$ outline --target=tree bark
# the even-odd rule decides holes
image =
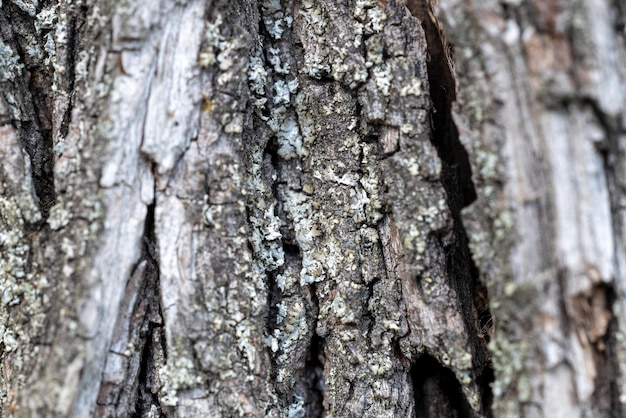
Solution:
[[[626,362],[626,89],[626,8],[618,1],[472,1],[190,0],[172,1],[4,0],[0,5],[0,254],[0,370],[0,416],[143,417],[580,417],[623,416]]]

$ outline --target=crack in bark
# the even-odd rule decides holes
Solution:
[[[62,137],[66,137],[69,131],[69,127],[74,103],[75,91],[75,86],[76,70],[75,72],[76,57],[78,45],[78,20],[77,16],[72,16],[68,29],[67,42],[67,55],[66,60],[68,91],[69,93],[67,110],[65,110],[59,131]],[[81,16],[81,27],[84,22],[84,16]]]
[[[606,309],[611,315],[605,334],[594,345],[594,358],[598,371],[595,381],[596,389],[594,395],[597,405],[616,416],[623,416],[624,406],[620,401],[619,374],[619,344],[617,340],[619,331],[618,317],[615,313],[615,308],[619,293],[614,283],[596,284],[594,288],[604,292]],[[592,110],[593,114],[604,131],[606,140],[596,144],[596,151],[601,155],[610,201],[613,231],[623,230],[620,217],[614,215],[619,213],[619,183],[615,160],[620,158],[619,136],[626,127],[620,127],[620,122],[617,117],[611,118],[602,111],[597,101],[591,98],[586,98],[582,102]],[[620,238],[618,234],[614,232],[614,253],[618,254],[620,250],[616,245]],[[616,10],[620,11],[623,17],[623,11],[616,5]],[[619,262],[615,260],[615,266]]]
[[[107,417],[147,417],[154,413],[163,414],[158,396],[160,389],[158,369],[164,365],[165,345],[163,327],[163,318],[160,305],[159,270],[155,245],[154,218],[155,202],[147,207],[142,243],[142,253],[137,263],[133,268],[116,322],[113,343],[109,353],[114,353],[113,357],[109,356],[99,392],[94,418]],[[108,364],[117,355],[125,358],[121,361],[116,360]]]
[[[324,364],[325,360],[324,351],[324,339],[314,332],[313,336],[310,342],[304,373],[305,381],[308,386],[307,395],[308,417],[319,417],[323,416],[324,410],[323,402],[325,389],[323,376],[324,372]]]
[[[293,288],[279,288],[278,276],[298,274],[302,266],[303,253],[296,238],[296,229],[290,218],[286,190],[300,191],[300,178],[292,177],[293,161],[284,160],[279,151],[280,145],[276,132],[267,131],[266,120],[272,117],[272,110],[277,106],[270,100],[267,105],[256,109],[256,119],[262,128],[254,135],[257,142],[265,141],[262,160],[262,176],[269,190],[269,197],[273,203],[273,216],[280,220],[280,243],[284,256],[284,264],[266,272],[268,314],[264,325],[268,338],[289,338],[284,329],[289,318],[284,318],[279,322],[279,316],[290,315],[289,310],[292,305],[303,304],[306,311],[304,320],[306,329],[304,338],[286,345],[279,343],[277,351],[268,350],[271,363],[270,379],[279,399],[278,406],[282,410],[281,416],[292,415],[294,406],[299,411],[303,408],[307,417],[323,416],[324,410],[324,354],[324,339],[315,333],[319,308],[315,284]],[[266,27],[265,20],[271,21],[272,10],[259,3],[258,10],[260,18],[258,32],[264,40],[260,46],[262,65],[266,68],[268,76],[265,85],[267,92],[264,96],[269,98],[274,81],[287,79],[294,74],[286,75],[276,71],[271,59],[270,49],[280,50],[282,55],[298,54],[290,50],[285,50],[282,43],[292,35],[290,28],[286,28],[280,41],[275,40]],[[298,122],[298,117],[294,104],[286,104],[287,111]],[[291,373],[287,373],[288,377],[282,376],[282,381],[278,382],[279,374],[287,367],[292,367]],[[281,357],[286,355],[292,358],[287,360]],[[294,58],[283,56],[282,60]],[[280,330],[277,337],[274,330]]]
[[[621,389],[619,383],[620,374],[618,360],[619,352],[617,339],[618,325],[618,319],[614,314],[607,328],[607,332],[604,339],[606,343],[606,362],[601,370],[605,371],[598,373],[597,379],[604,377],[601,388],[605,391],[606,395],[609,399],[609,411],[615,416],[624,416],[624,407],[620,399]],[[608,309],[613,313],[618,299],[618,294],[611,286],[608,289],[607,301]]]
[[[268,292],[267,296],[269,312],[266,321],[266,329],[269,337],[278,324],[279,310],[279,305],[285,296],[278,287],[277,278],[278,274],[287,274],[286,267],[290,261],[301,260],[301,252],[295,237],[295,231],[292,224],[288,219],[285,206],[280,188],[289,187],[288,183],[280,178],[281,167],[284,163],[278,154],[278,145],[273,137],[267,142],[264,152],[264,171],[270,170],[277,178],[271,182],[272,197],[275,203],[274,215],[281,220],[281,245],[284,252],[286,264],[273,271],[266,270]],[[324,409],[323,405],[324,391],[323,375],[324,371],[324,339],[315,333],[316,321],[309,325],[313,330],[313,334],[309,342],[301,378],[305,393],[298,393],[298,382],[293,386],[289,392],[281,392],[279,388],[283,386],[276,382],[279,365],[276,358],[284,353],[281,347],[276,353],[270,351],[270,359],[272,364],[271,377],[285,407],[299,401],[304,401],[303,405],[307,410],[307,416],[322,416]],[[314,285],[308,286],[309,294],[314,306],[313,310],[317,312],[319,304]],[[268,177],[272,177],[272,173]]]
[[[447,202],[453,218],[455,239],[449,244],[443,243],[446,250],[446,261],[448,276],[459,297],[465,322],[472,338],[471,344],[474,355],[474,366],[483,397],[483,410],[489,414],[492,397],[490,384],[493,380],[490,355],[487,347],[493,328],[493,319],[489,310],[489,302],[487,290],[479,280],[479,272],[469,249],[467,235],[461,219],[461,210],[476,200],[477,196],[472,179],[472,172],[468,154],[459,140],[458,132],[452,116],[452,104],[456,99],[456,83],[453,72],[452,47],[448,44],[427,0],[407,2],[411,13],[419,19],[425,34],[427,49],[430,58],[427,62],[428,79],[432,104],[431,117],[432,130],[431,141],[435,147],[442,162],[442,182],[447,195]],[[415,365],[412,370],[414,383],[420,372]],[[452,381],[441,377],[441,384],[450,385]],[[458,384],[453,374],[449,375]]]
[[[30,158],[32,179],[39,206],[43,216],[40,226],[44,224],[48,216],[50,208],[55,204],[56,196],[54,185],[51,114],[52,88],[53,75],[44,67],[26,52],[26,48],[33,48],[29,44],[30,40],[42,41],[34,29],[33,18],[29,16],[12,3],[6,3],[0,10],[0,34],[18,55],[23,66],[22,75],[10,84],[15,95],[18,99],[18,107],[23,116],[20,120],[13,120],[20,133],[20,140]]]
[[[165,355],[165,347],[162,310],[160,303],[158,254],[156,254],[155,217],[155,201],[148,206],[143,239],[143,257],[147,262],[145,274],[145,282],[142,296],[147,304],[143,323],[140,331],[143,335],[143,346],[141,350],[141,356],[137,379],[138,384],[133,417],[137,418],[141,417],[154,416],[154,411],[162,412],[158,394],[160,388],[158,384],[158,368],[164,359],[160,357]]]

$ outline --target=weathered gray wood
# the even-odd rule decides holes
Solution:
[[[624,387],[622,377],[624,370],[624,240],[623,213],[624,151],[626,125],[624,9],[620,2],[598,1],[553,2],[462,2],[440,1],[438,11],[444,23],[443,30],[454,44],[459,98],[454,117],[471,157],[479,199],[463,213],[474,258],[488,287],[495,324],[494,338],[490,346],[495,371],[494,416],[623,416]]]
[[[268,0],[264,1],[3,1],[0,7],[0,285],[3,293],[0,311],[0,416],[193,417],[620,416],[626,358],[623,334],[626,260],[624,214],[626,121],[624,8],[618,2],[582,1],[546,6],[521,2]]]

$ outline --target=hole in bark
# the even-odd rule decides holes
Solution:
[[[411,369],[411,377],[413,381],[413,385],[415,400],[416,418],[435,418],[446,417],[471,418],[474,416],[469,405],[464,396],[461,390],[461,386],[453,372],[440,364],[436,359],[429,355],[424,354],[415,362]]]

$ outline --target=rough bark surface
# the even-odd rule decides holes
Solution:
[[[0,251],[0,360],[0,416],[142,417],[357,417],[620,416],[626,395],[621,378],[626,370],[625,195],[626,186],[625,9],[619,2],[578,1],[573,3],[456,1],[212,0],[155,1],[5,0],[0,3]]]

